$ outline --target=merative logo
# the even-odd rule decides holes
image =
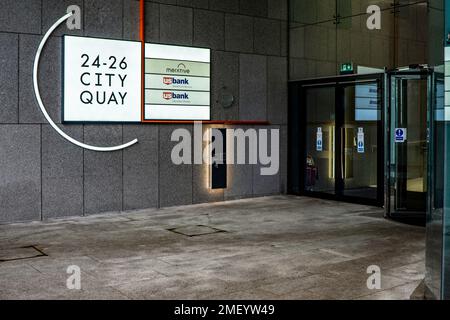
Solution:
[[[189,85],[189,80],[186,78],[182,78],[168,77],[164,77],[163,79],[163,83],[166,85]]]
[[[169,73],[186,74],[190,74],[190,69],[188,69],[184,63],[179,63],[177,67],[173,68],[169,67],[166,68],[166,72]]]
[[[174,92],[163,92],[163,98],[167,100],[173,100],[171,99],[178,100],[188,100],[189,98],[189,97],[188,93],[182,93],[178,94]]]

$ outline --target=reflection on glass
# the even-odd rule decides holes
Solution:
[[[377,83],[369,83],[346,86],[344,90],[344,112],[343,141],[344,145],[343,160],[344,173],[343,178],[344,185],[343,194],[347,196],[351,196],[372,199],[377,199],[378,171],[378,126],[381,119],[381,108],[378,85]]]
[[[444,202],[445,164],[443,155],[445,151],[445,133],[444,110],[444,86],[443,73],[434,72],[434,77],[433,86],[431,90],[433,97],[431,105],[431,129],[432,131],[430,145],[431,161],[429,177],[432,179],[429,183],[431,193],[429,196],[430,203],[427,214],[426,261],[426,273],[425,282],[427,287],[431,294],[430,298],[438,299],[441,295],[441,273],[443,272],[442,265],[443,260],[442,253],[443,241],[442,234],[443,212]]]
[[[427,116],[426,112],[427,100],[427,82],[424,80],[418,83],[410,82],[408,84],[408,102],[411,106],[408,115],[408,128],[410,128],[410,135],[408,141],[408,162],[407,191],[414,192],[419,192],[423,193],[427,191],[427,177],[426,173],[427,157]]]
[[[371,83],[367,84],[360,84],[355,86],[355,121],[377,121],[381,120],[381,113],[379,95],[378,85],[375,83]]]
[[[335,194],[335,178],[334,174],[335,152],[335,87],[319,87],[317,88],[310,88],[306,89],[306,112],[307,116],[306,123],[306,147],[307,155],[305,173],[305,191],[321,192]]]
[[[397,128],[406,129],[407,134],[405,142],[396,142],[392,136],[391,148],[391,161],[392,174],[391,185],[393,200],[393,210],[396,212],[426,212],[427,174],[428,149],[427,132],[427,78],[408,77],[398,77],[393,80],[393,112],[391,112],[391,131],[394,136]]]

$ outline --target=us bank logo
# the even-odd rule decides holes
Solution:
[[[185,78],[181,79],[182,78],[168,77],[164,77],[163,79],[163,83],[166,85],[180,85],[189,86],[189,79]]]
[[[172,85],[173,83],[173,79],[175,78],[169,77],[164,77],[163,79],[163,83],[166,85]]]
[[[182,101],[189,100],[189,94],[187,93],[181,93],[181,94],[173,92],[163,92],[163,98],[166,100],[178,100]]]

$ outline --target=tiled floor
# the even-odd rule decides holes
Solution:
[[[41,222],[0,226],[0,259],[23,258],[19,260],[0,262],[0,299],[407,299],[424,277],[425,228],[405,225],[383,219],[381,209],[370,207],[305,198],[279,196],[212,204],[147,210]],[[70,290],[66,288],[67,267],[75,264],[81,268],[81,290]],[[381,267],[381,290],[369,290],[366,283],[369,276],[366,271],[371,264]],[[14,249],[33,245],[49,256],[27,258],[27,251]],[[204,225],[227,231],[207,234],[209,229]],[[168,230],[175,229],[187,232],[188,236]]]

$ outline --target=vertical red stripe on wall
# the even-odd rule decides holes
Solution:
[[[140,41],[145,43],[145,37],[144,33],[145,29],[145,25],[144,21],[145,17],[145,0],[140,0],[140,9],[139,32]]]

